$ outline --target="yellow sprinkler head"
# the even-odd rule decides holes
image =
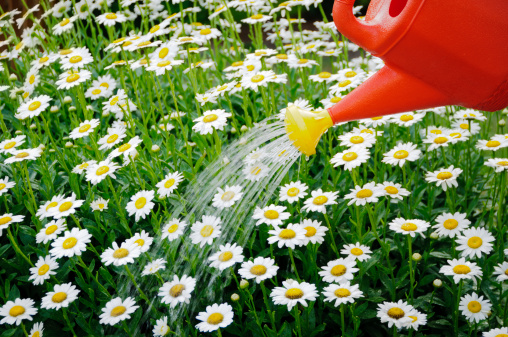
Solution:
[[[299,151],[308,156],[316,153],[316,147],[322,134],[329,128],[334,125],[328,110],[308,111],[304,110],[294,105],[293,105],[286,108],[285,123],[286,133],[293,144]]]

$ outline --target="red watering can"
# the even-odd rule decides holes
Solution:
[[[333,11],[334,21],[339,31],[350,40],[384,61],[385,65],[382,69],[332,107],[316,114],[305,112],[296,108],[289,109],[286,118],[286,127],[290,138],[304,154],[313,154],[320,136],[331,125],[340,122],[448,105],[457,105],[485,111],[498,111],[508,106],[508,0],[371,0],[364,22],[353,15],[354,0],[335,0]]]

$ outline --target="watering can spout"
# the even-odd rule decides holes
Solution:
[[[417,110],[431,108],[439,106],[454,104],[453,100],[431,86],[420,80],[406,73],[397,70],[389,66],[385,66],[368,80],[350,93],[335,105],[328,109],[334,124],[349,121]]]

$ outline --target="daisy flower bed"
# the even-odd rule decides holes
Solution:
[[[34,7],[0,13],[0,99],[0,336],[281,336],[508,336],[508,268],[507,217],[508,134],[505,128],[506,111],[486,112],[450,106],[372,118],[336,125],[324,134],[313,157],[300,156],[295,148],[285,145],[284,114],[291,105],[316,112],[333,106],[384,66],[383,62],[342,37],[318,0],[256,1],[63,0],[43,1]],[[357,17],[363,8],[354,7]]]

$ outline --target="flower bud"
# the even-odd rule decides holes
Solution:
[[[13,81],[17,80],[17,78],[16,74],[12,73],[13,74],[10,74],[9,78],[12,82]]]
[[[158,152],[160,151],[160,147],[158,145],[154,144],[153,146],[152,144],[151,151],[154,152]]]
[[[499,120],[498,125],[501,126],[505,126],[506,125],[506,121],[504,119],[500,119],[502,120]]]
[[[433,232],[428,236],[432,239],[435,240],[439,238],[439,234],[438,236],[437,232]]]
[[[442,285],[442,281],[439,279],[435,279],[433,282],[433,286],[437,288],[440,288]]]
[[[249,286],[249,282],[247,280],[243,279],[240,282],[240,288],[243,289],[247,288]]]
[[[231,133],[233,133],[233,134],[237,132],[236,128],[232,127],[231,129]]]
[[[194,147],[197,145],[195,142],[188,142],[189,146]]]
[[[72,98],[69,96],[65,96],[64,99],[64,104],[68,104],[72,103]]]
[[[86,109],[91,111],[92,109],[93,111],[93,106],[92,105],[88,105],[87,104]]]
[[[36,124],[32,123],[30,126],[30,130],[31,129],[33,130],[37,128]]]
[[[57,113],[59,111],[59,107],[55,105],[56,106],[51,106],[50,111],[52,113]]]
[[[422,258],[421,254],[417,253],[413,253],[412,256],[412,260],[417,262],[421,260]]]
[[[102,117],[108,117],[110,114],[110,112],[108,111],[103,111],[102,113]]]
[[[65,143],[65,147],[68,148],[72,148],[74,144],[71,142],[69,141]]]
[[[240,129],[240,131],[244,132],[248,130],[248,127],[246,125],[242,125]]]
[[[56,150],[52,148],[50,149],[49,150],[50,153],[54,153],[55,151]]]
[[[237,293],[233,293],[231,296],[231,300],[236,302],[237,301],[241,298],[240,297]]]
[[[70,106],[68,110],[70,111],[68,112],[75,112],[77,110],[75,106]]]
[[[45,145],[41,143],[38,147],[40,149],[44,151],[46,148],[46,146]]]
[[[15,133],[16,135],[20,135],[24,133],[20,130],[16,130]]]

